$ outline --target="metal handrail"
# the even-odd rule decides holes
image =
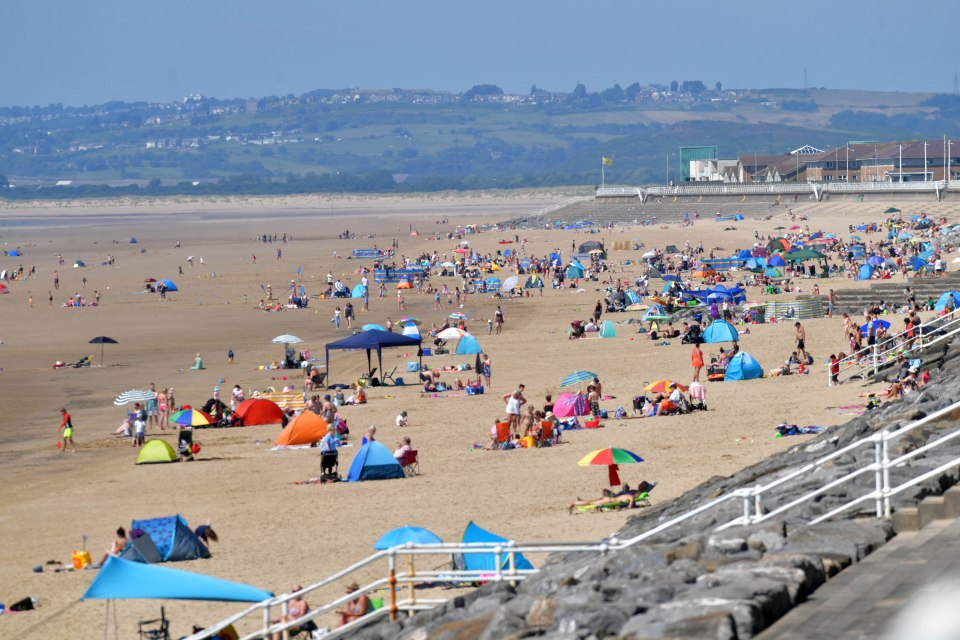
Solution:
[[[858,375],[862,375],[865,370],[873,368],[873,376],[877,374],[881,365],[886,364],[892,360],[891,355],[900,355],[902,342],[886,350],[878,353],[879,346],[877,344],[864,347],[839,361],[840,369],[838,376],[838,383]],[[923,329],[928,328],[940,330],[955,323],[960,322],[960,307],[942,316],[936,317],[910,330],[915,331],[914,343],[909,351],[922,350],[958,332],[960,327],[944,335],[938,336],[931,340],[924,341]],[[906,337],[908,330],[904,330],[892,336],[888,336],[887,340],[895,341]],[[828,380],[828,387],[831,384],[829,366],[827,370]],[[870,356],[869,360],[864,360],[862,356]]]
[[[743,503],[743,515],[714,529],[721,530],[738,525],[757,524],[811,500],[832,489],[870,472],[875,474],[875,489],[844,504],[812,520],[808,524],[820,522],[869,500],[876,500],[876,517],[890,517],[891,511],[889,498],[946,470],[960,465],[960,456],[896,487],[890,487],[889,470],[959,437],[960,430],[953,431],[938,439],[892,460],[889,456],[889,443],[909,432],[960,410],[960,402],[955,402],[901,428],[888,428],[860,439],[773,480],[765,485],[737,489],[672,518],[636,536],[622,540],[614,536],[598,542],[554,542],[542,544],[491,543],[460,543],[410,544],[378,552],[294,594],[285,594],[257,603],[201,632],[189,636],[187,640],[202,640],[258,610],[262,610],[263,624],[261,628],[243,636],[243,640],[268,637],[276,632],[286,636],[288,631],[316,618],[357,597],[387,587],[392,601],[386,612],[380,609],[331,632],[330,638],[341,637],[351,630],[389,614],[393,620],[399,611],[413,611],[445,601],[411,599],[396,601],[397,585],[493,582],[519,582],[537,573],[537,569],[521,570],[516,568],[517,554],[573,552],[607,553],[626,549],[738,497]],[[843,455],[868,444],[874,447],[875,460],[764,514],[762,500],[763,495],[799,477],[804,476]],[[357,591],[343,596],[291,621],[271,624],[270,608],[281,606],[282,618],[287,615],[287,603],[292,599],[328,585],[385,557],[389,564],[388,577],[374,580]],[[412,564],[417,555],[495,554],[495,569],[491,571],[465,570],[416,570]],[[402,556],[410,557],[411,565],[408,571],[397,576],[397,559]]]

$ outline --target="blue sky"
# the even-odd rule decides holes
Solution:
[[[801,87],[806,67],[809,86],[855,89],[950,92],[959,63],[947,44],[955,40],[956,0],[846,2],[842,0],[702,2],[698,0],[479,0],[471,3],[454,0],[271,0],[165,0],[159,3],[140,0],[7,0],[0,14],[0,105],[93,104],[111,100],[171,101],[193,92],[223,98],[295,94],[319,88],[429,88],[461,92],[476,84],[496,84],[508,92],[527,92],[532,85],[555,91],[569,91],[580,81],[591,91],[638,82],[644,84],[699,79],[712,86],[718,80],[726,87]]]

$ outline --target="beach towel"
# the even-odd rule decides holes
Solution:
[[[776,428],[775,438],[800,435],[809,435],[821,433],[825,427],[817,426],[799,427],[795,425],[780,424]]]

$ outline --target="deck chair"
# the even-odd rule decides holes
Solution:
[[[165,618],[165,610],[161,606],[161,616],[157,619],[139,621],[138,632],[139,630],[139,637],[143,640],[170,640],[169,627],[169,620]]]
[[[510,440],[510,427],[509,423],[505,422],[498,422],[496,425],[496,440],[497,444],[502,444]]]
[[[394,376],[397,371],[398,367],[396,365],[391,372],[387,373],[383,373],[381,379],[381,384],[385,384],[388,380],[392,383],[395,384]]]
[[[412,477],[416,475],[420,475],[418,457],[418,450],[409,450],[405,455],[401,462],[405,476],[408,477]]]
[[[553,445],[554,431],[553,421],[541,421],[540,426],[540,437],[538,441],[538,446],[549,446]],[[559,431],[557,431],[557,442],[559,442]]]

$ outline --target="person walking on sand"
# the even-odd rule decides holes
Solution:
[[[495,323],[496,334],[501,334],[504,321],[504,315],[500,305],[498,305],[494,316],[494,325]]]
[[[482,375],[484,376],[487,388],[490,388],[491,384],[491,366],[492,364],[490,356],[484,352],[483,356],[481,366],[482,364]]]
[[[805,342],[806,336],[805,329],[799,321],[795,323],[796,330],[797,350],[804,363],[807,358],[807,353],[805,350]]]
[[[698,344],[694,344],[691,356],[692,365],[694,370],[693,375],[693,381],[699,381],[700,373],[704,365],[703,353]]]
[[[62,429],[63,441],[61,453],[65,452],[68,444],[72,447],[73,452],[78,451],[73,439],[74,431],[70,414],[67,412],[66,408],[61,408],[62,420],[61,425],[58,427]]]

